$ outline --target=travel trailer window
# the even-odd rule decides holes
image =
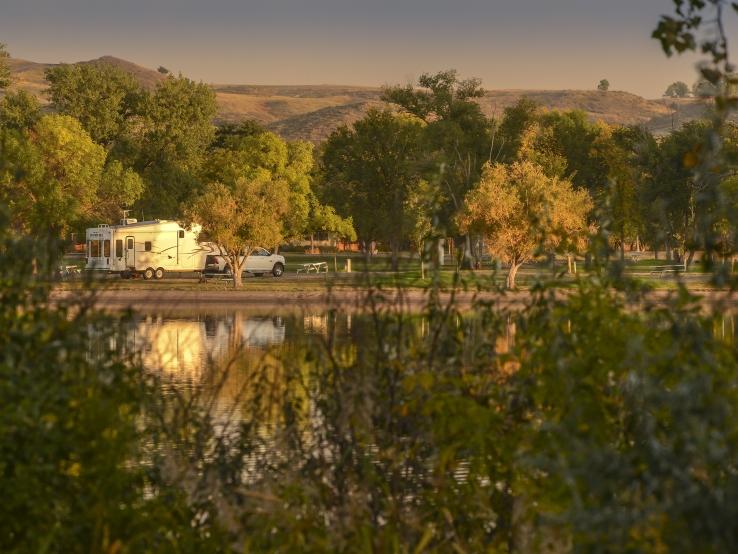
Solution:
[[[129,250],[133,250],[134,246],[134,239],[132,238],[128,238],[127,241],[127,249]]]
[[[181,238],[184,238],[185,234],[184,236],[184,231],[182,230],[180,230],[178,235],[180,239]]]
[[[117,239],[116,242],[115,251],[116,257],[120,258],[123,257],[123,240],[121,239]]]
[[[146,241],[145,244],[145,251],[151,251],[152,247],[152,243],[150,241]]]
[[[91,241],[90,242],[90,252],[89,256],[93,258],[97,258],[100,257],[100,241],[98,240],[93,240]]]
[[[105,239],[103,245],[104,257],[110,257],[110,252],[111,242],[109,239]]]

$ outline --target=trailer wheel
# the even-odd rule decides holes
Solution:
[[[164,276],[165,273],[163,268],[160,267],[155,270],[155,277],[157,280],[161,280]]]
[[[150,280],[154,278],[155,272],[154,274],[154,269],[149,267],[150,268],[146,268],[143,272],[143,276],[144,280]]]

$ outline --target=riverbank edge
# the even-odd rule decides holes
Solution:
[[[266,308],[294,310],[307,309],[343,309],[358,310],[369,309],[375,306],[401,308],[412,310],[422,309],[429,301],[429,291],[413,289],[389,289],[377,290],[359,289],[299,292],[232,290],[199,291],[175,290],[127,290],[104,289],[90,291],[54,290],[49,299],[52,304],[66,303],[76,299],[83,300],[99,309],[122,310],[130,309],[136,311],[153,308],[173,310],[180,309],[202,310],[219,308],[232,309]],[[473,291],[439,292],[440,304],[447,304],[453,299],[455,308],[465,310],[472,309],[476,304],[486,303],[510,308],[526,306],[533,296],[529,290],[504,292],[490,291]],[[726,290],[695,293],[706,305],[738,304],[738,295]],[[643,299],[655,302],[665,302],[675,295],[677,291],[655,290],[647,293]],[[560,289],[554,293],[563,297],[571,291]]]

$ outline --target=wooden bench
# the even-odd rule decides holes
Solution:
[[[669,265],[651,266],[649,274],[652,275],[658,275],[662,277],[669,274],[675,274],[685,272],[686,268],[684,264],[677,264],[673,265]]]
[[[328,262],[313,262],[303,264],[302,267],[298,268],[296,272],[298,275],[300,272],[309,273],[313,272],[318,273],[323,272],[328,273]]]

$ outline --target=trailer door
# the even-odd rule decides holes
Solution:
[[[132,236],[127,236],[126,239],[125,260],[127,268],[135,269],[135,238]]]

